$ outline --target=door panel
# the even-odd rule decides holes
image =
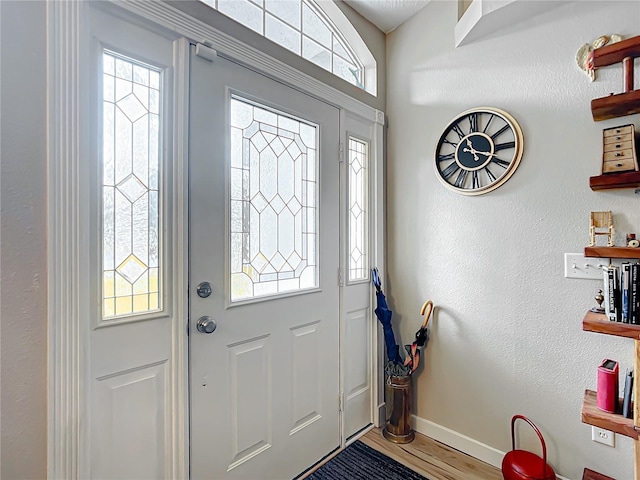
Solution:
[[[101,412],[100,419],[93,427],[102,435],[101,449],[95,453],[94,472],[110,472],[103,477],[117,479],[151,479],[164,478],[164,443],[165,431],[164,412],[166,407],[164,403],[167,373],[165,362],[141,366],[125,372],[121,372],[97,379],[94,391],[97,409]]]
[[[249,339],[229,347],[229,365],[227,383],[232,386],[229,394],[231,398],[231,429],[230,436],[232,447],[230,469],[259,453],[270,445],[273,435],[271,422],[269,422],[269,413],[271,409],[269,386],[272,384],[268,368],[271,358],[271,348],[267,336],[256,339]]]
[[[339,110],[220,57],[212,62],[193,54],[191,58],[189,151],[190,157],[190,368],[191,402],[191,473],[193,479],[258,478],[292,478],[339,446],[339,296],[337,275],[339,262],[338,177]],[[252,116],[236,130],[231,106],[232,97],[246,105]],[[215,332],[206,335],[196,330],[199,317],[209,315],[218,323]],[[211,282],[212,294],[202,299],[195,289],[203,281]],[[319,163],[309,172],[302,168],[315,154]],[[240,135],[240,144],[235,144],[232,135]],[[292,241],[286,233],[297,235]],[[243,145],[239,152],[233,145]]]
[[[321,336],[319,329],[319,321],[312,324],[299,326],[291,330],[290,337],[293,355],[291,360],[293,365],[292,380],[292,409],[290,434],[293,434],[309,425],[313,422],[321,419],[322,406],[320,401],[322,390],[320,371],[320,361],[323,357],[320,346]]]
[[[345,338],[348,342],[348,348],[344,351],[345,367],[344,377],[345,415],[345,436],[348,438],[371,423],[371,382],[370,359],[371,319],[369,308],[346,313],[345,319]]]

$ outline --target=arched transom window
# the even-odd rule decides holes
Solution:
[[[200,0],[218,11],[339,77],[374,95],[376,94],[376,62],[366,45],[355,29],[333,1],[295,0]]]

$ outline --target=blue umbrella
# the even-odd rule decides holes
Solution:
[[[383,328],[387,355],[390,362],[397,364],[403,364],[404,362],[399,352],[399,347],[396,342],[391,323],[392,312],[388,307],[386,298],[381,289],[381,282],[377,268],[372,269],[372,282],[376,288],[377,306],[375,313]]]

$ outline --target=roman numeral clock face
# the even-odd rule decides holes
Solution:
[[[435,167],[438,177],[444,185],[460,194],[469,195],[477,195],[487,193],[497,188],[509,179],[519,165],[523,151],[523,136],[519,124],[506,112],[492,108],[475,108],[462,113],[448,125],[438,141],[435,157]]]

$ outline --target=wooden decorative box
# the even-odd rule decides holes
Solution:
[[[602,173],[616,173],[639,170],[636,153],[635,142],[635,126],[633,124],[615,127],[603,130],[603,156]]]

